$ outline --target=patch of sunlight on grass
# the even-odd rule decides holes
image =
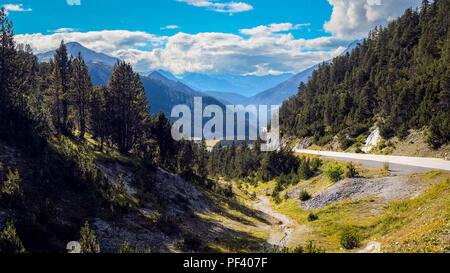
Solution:
[[[387,244],[385,250],[389,252],[444,252],[450,250],[450,228],[450,180],[447,173],[438,174],[436,172],[423,175],[434,178],[445,176],[446,178],[433,186],[420,196],[411,200],[393,202],[388,206],[384,215],[379,218],[374,228],[375,232],[385,236],[384,240]]]

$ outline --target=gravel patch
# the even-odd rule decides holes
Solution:
[[[320,209],[336,202],[344,201],[348,199],[353,199],[353,200],[366,197],[370,195],[374,195],[389,202],[395,200],[401,199],[405,197],[410,196],[421,188],[420,185],[409,183],[407,178],[399,176],[400,177],[390,177],[371,179],[359,178],[343,180],[337,183],[323,191],[318,195],[311,199],[301,204],[302,209],[311,210]]]

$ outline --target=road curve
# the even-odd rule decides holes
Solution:
[[[294,149],[293,152],[297,153],[317,155],[333,158],[340,159],[352,159],[356,161],[370,161],[384,163],[403,165],[431,169],[437,169],[441,170],[450,171],[450,161],[442,159],[434,158],[413,157],[399,156],[392,156],[380,155],[366,154],[346,153],[340,152],[318,151],[306,150],[298,149]]]

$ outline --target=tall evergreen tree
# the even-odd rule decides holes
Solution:
[[[100,251],[100,246],[94,231],[90,229],[89,223],[86,221],[84,226],[81,228],[80,235],[81,237],[79,241],[81,248],[81,252],[84,253],[99,253]]]
[[[78,123],[78,128],[80,132],[80,138],[83,139],[85,135],[87,126],[88,116],[88,111],[92,94],[92,84],[89,72],[87,67],[80,53],[73,61],[72,66],[71,87],[69,95],[71,104],[73,104],[75,110]]]
[[[8,221],[5,228],[3,230],[0,234],[0,253],[7,254],[7,253],[11,254],[18,253],[25,253],[26,251],[24,246],[18,235],[15,227],[11,221]]]
[[[196,171],[197,175],[204,181],[207,177],[208,176],[207,163],[208,158],[207,151],[207,147],[205,139],[202,139],[202,140],[198,146],[197,144],[196,151],[196,155],[195,159]]]
[[[122,153],[128,153],[138,142],[144,135],[144,127],[145,123],[148,119],[149,113],[149,108],[142,82],[138,74],[134,72],[130,64],[123,62],[117,62],[114,67],[110,81],[108,96],[106,100],[108,108],[109,121],[111,126],[111,135],[112,139]]]
[[[71,59],[70,61],[67,50],[64,41],[61,41],[60,47],[56,51],[54,58],[54,68],[52,78],[52,82],[54,102],[54,111],[56,114],[56,123],[55,125],[58,129],[60,133],[67,133],[68,127],[69,104],[69,100],[68,96],[70,85]]]
[[[108,134],[108,120],[106,102],[106,98],[108,90],[106,86],[102,85],[101,86],[97,86],[92,89],[92,93],[91,100],[89,105],[90,121],[90,129],[94,137],[100,139],[100,150],[103,151],[103,147],[105,139]]]

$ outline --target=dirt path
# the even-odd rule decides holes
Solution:
[[[258,196],[259,202],[254,205],[254,208],[278,220],[279,221],[278,225],[281,229],[281,233],[271,233],[268,243],[273,246],[276,245],[282,248],[287,246],[291,238],[292,233],[295,231],[299,224],[294,220],[283,214],[277,212],[272,209],[270,205],[270,200],[266,197]],[[269,228],[272,226],[268,226],[265,228]]]

